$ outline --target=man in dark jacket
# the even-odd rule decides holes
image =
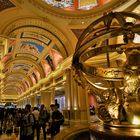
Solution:
[[[50,129],[51,135],[52,136],[53,136],[60,132],[60,127],[61,123],[63,120],[61,119],[65,119],[64,118],[62,114],[58,109],[58,106],[56,105],[51,104],[53,105],[50,106],[52,110],[52,114],[51,118],[52,120]]]

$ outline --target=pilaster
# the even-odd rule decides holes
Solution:
[[[47,110],[51,109],[50,108],[51,100],[51,92],[46,90],[45,90],[41,92],[41,104],[44,104]]]
[[[89,111],[88,96],[86,92],[86,88],[84,89],[78,85],[78,83],[74,80],[73,75],[73,73],[71,69],[67,69],[66,72],[66,80],[65,87],[66,103],[66,110],[64,110],[64,115],[67,117],[69,117],[69,124],[72,125],[83,124],[87,124],[89,121]]]
[[[31,106],[34,107],[35,107],[35,96],[30,97],[31,99]]]

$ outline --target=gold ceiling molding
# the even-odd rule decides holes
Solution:
[[[38,70],[39,74],[40,72],[40,77],[43,78],[45,77],[45,74],[42,67],[41,68],[41,64],[40,66],[35,60],[34,62],[31,58],[21,57],[17,57],[14,59],[10,60],[5,64],[5,68],[8,68],[12,63],[17,64],[15,63],[21,64],[19,63],[32,65]]]
[[[27,93],[28,94],[31,96],[33,95],[30,95],[30,94],[34,92],[37,88],[40,89],[38,92],[42,91],[40,92],[44,91],[44,89],[42,88],[49,89],[51,87],[57,86],[56,85],[56,83],[53,83],[53,79],[54,80],[60,77],[60,75],[65,75],[65,72],[66,70],[71,68],[71,65],[72,55],[70,56],[64,60],[62,64],[54,71],[53,71],[46,77],[42,79],[35,85],[28,90],[23,93],[19,98],[21,100],[23,100],[26,95],[27,97]],[[63,76],[63,80],[60,82],[62,83],[66,80],[65,77],[66,76]]]
[[[86,10],[85,12],[85,10],[78,12],[67,11],[62,9],[51,6],[40,0],[28,0],[23,4],[27,5],[30,4],[41,11],[47,14],[49,13],[50,14],[54,16],[55,16],[67,19],[80,19],[89,18],[97,16],[104,15],[102,14],[108,12],[112,11],[121,5],[124,4],[130,0],[113,0],[105,5],[95,8],[94,8],[90,10]]]
[[[17,97],[13,95],[4,95],[3,97],[2,95],[1,103],[5,103],[4,104],[7,102],[12,102],[16,103],[16,101]]]
[[[21,79],[22,82],[24,79],[24,81],[28,81],[30,85],[30,87],[34,85],[33,84],[32,82],[29,74],[27,74],[24,72],[20,70],[21,71],[18,70],[16,70],[10,73],[9,72],[7,73],[6,74],[5,80],[12,76],[13,77],[16,77],[14,78],[16,82],[16,80],[19,80],[16,78],[19,74],[20,75],[23,77],[23,80]],[[26,63],[31,63],[31,61],[30,61],[26,59],[27,60],[22,59],[21,61],[17,59],[17,61],[15,58],[13,61],[12,59],[10,63],[9,60],[7,64],[6,63],[7,66],[5,67],[10,67],[8,66],[14,62],[16,65],[16,62],[19,63],[22,61],[23,64],[23,62]],[[40,66],[36,66],[38,65],[34,62],[32,62],[32,65],[36,64],[35,68],[36,67],[39,67],[37,68],[39,72],[41,68]],[[27,90],[24,86],[23,93],[26,89]],[[43,72],[41,69],[42,73],[43,73]],[[6,82],[5,85],[6,87]],[[9,80],[8,81],[9,83]]]
[[[24,80],[20,80],[15,78],[14,81],[21,82],[23,83],[23,81],[28,81],[30,85],[30,88],[33,84],[29,76],[26,74],[20,71],[21,72],[17,71],[14,71],[16,72],[9,73],[6,75],[6,79],[4,80],[5,82],[5,86],[6,84],[7,83],[13,81],[13,79],[11,80],[10,81],[9,77],[12,76],[16,77],[18,75],[22,75],[24,78]],[[6,80],[7,79],[9,80]]]
[[[68,42],[68,40],[62,32],[47,21],[45,21],[39,18],[25,17],[24,17],[11,22],[6,25],[5,26],[1,31],[4,35],[12,37],[15,37],[17,34],[27,31],[37,32],[43,35],[44,35],[49,38],[49,39],[54,41],[57,46],[58,46],[61,51],[62,49],[63,57],[65,58],[70,54],[73,52],[68,51],[68,48],[70,48],[70,46]]]
[[[7,74],[7,78],[3,80],[5,81],[4,82],[5,86],[7,83],[8,85],[10,81],[10,83],[16,81],[22,84],[26,81],[30,82],[29,83],[29,86],[32,86],[32,82],[29,76],[25,73],[20,71],[21,72],[17,71],[12,72],[11,74]],[[10,76],[12,76],[17,77],[14,75],[18,74],[16,75],[22,75],[24,78],[24,80],[21,80],[16,78],[14,79],[10,78]]]
[[[5,95],[4,91],[7,89],[10,89],[16,93],[17,93],[17,91],[13,89],[16,87],[20,88],[24,91],[25,90],[22,84],[22,86],[15,85],[13,86],[9,85],[6,85],[3,90],[3,95],[4,93]]]
[[[5,93],[1,95],[15,95],[13,96],[18,95],[19,95],[19,92],[18,92],[20,89],[20,87],[15,85],[15,86],[8,87],[4,88],[3,92]],[[21,94],[21,93],[20,92],[20,94]]]
[[[5,87],[4,88],[8,87],[6,86],[12,86],[10,87],[16,86],[20,86],[18,87],[23,86],[24,86],[24,89],[26,89],[25,82],[24,82],[20,80],[14,79],[16,80],[11,80],[7,82],[5,82]]]
[[[5,84],[5,88],[8,86],[16,85],[21,86],[19,85],[23,85],[25,84],[21,81],[20,83],[19,80],[11,80],[10,82],[6,83]]]

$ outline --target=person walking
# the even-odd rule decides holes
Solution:
[[[51,136],[55,136],[56,134],[60,132],[60,127],[63,123],[64,121],[64,117],[62,113],[58,110],[58,106],[54,104],[51,104],[50,106],[52,111],[51,120],[52,120],[50,130]]]
[[[38,129],[39,127],[37,134],[38,132],[37,136],[37,140],[39,140],[40,136],[40,131],[41,127],[43,131],[44,140],[46,140],[46,123],[47,113],[45,109],[45,105],[43,103],[40,108],[39,117],[39,124]]]
[[[34,119],[32,114],[31,111],[31,105],[29,104],[28,103],[25,107],[25,113],[23,115],[21,122],[21,131],[20,140],[33,140],[34,139],[33,132]]]
[[[34,107],[33,112],[32,112],[34,116],[35,122],[34,126],[33,127],[33,133],[34,137],[36,132],[37,138],[40,136],[38,136],[39,134],[39,111],[37,107]]]

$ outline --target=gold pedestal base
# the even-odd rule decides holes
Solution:
[[[93,139],[100,140],[140,140],[140,127],[134,127],[130,126],[130,127],[124,125],[123,127],[119,126],[115,126],[103,125],[102,123],[98,122],[97,123],[93,123],[90,127],[91,140],[95,140]]]

